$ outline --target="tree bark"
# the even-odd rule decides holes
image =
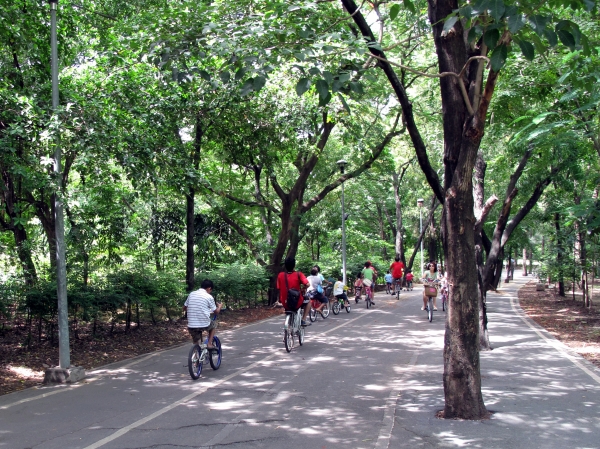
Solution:
[[[527,249],[525,248],[523,248],[522,252],[523,256],[522,265],[522,275],[524,276],[528,276],[527,263]]]
[[[564,275],[564,244],[563,239],[561,234],[560,223],[560,214],[555,212],[554,217],[554,222],[556,233],[557,245],[557,249],[556,260],[558,268],[558,277],[559,295],[563,297],[565,296]]]

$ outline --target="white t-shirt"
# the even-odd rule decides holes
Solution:
[[[211,320],[210,313],[216,310],[214,299],[206,290],[202,288],[198,290],[190,293],[184,305],[187,307],[188,327],[191,328],[203,328],[209,326]]]
[[[336,295],[340,295],[344,293],[344,285],[342,281],[336,281],[336,282],[334,285],[334,289],[333,294]]]
[[[308,291],[316,291],[318,290],[317,286],[322,284],[322,281],[319,275],[311,276],[313,275],[306,277],[309,282],[309,286],[307,290]]]

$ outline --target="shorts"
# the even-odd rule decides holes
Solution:
[[[328,303],[329,301],[329,300],[324,294],[320,293],[316,293],[313,295],[313,299],[315,299],[322,303]]]
[[[208,326],[201,328],[189,328],[188,326],[188,331],[192,337],[194,344],[195,344],[200,340],[202,339],[202,332],[205,331],[209,331],[217,328],[217,321],[215,320],[211,320],[210,324]]]

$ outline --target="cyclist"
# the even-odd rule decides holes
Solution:
[[[316,266],[311,269],[311,275],[307,277],[309,284],[307,291],[307,295],[313,298],[318,300],[321,304],[316,309],[317,312],[321,312],[325,304],[328,303],[328,299],[323,293],[323,289],[321,276],[319,274],[318,269]]]
[[[433,284],[437,289],[437,285],[439,282],[439,277],[437,273],[437,264],[432,260],[427,266],[429,270],[423,273],[422,281],[424,285],[427,284]],[[428,298],[425,294],[425,288],[423,291],[423,306],[420,310],[425,310],[428,302]],[[434,311],[437,311],[436,302],[437,297],[433,297],[433,305]]]
[[[306,277],[302,272],[294,270],[296,261],[292,256],[285,259],[284,264],[285,270],[278,274],[276,287],[280,293],[280,301],[286,310],[288,289],[296,289],[300,292],[302,288],[308,287],[309,283]],[[303,327],[312,325],[306,321],[307,316],[310,311],[310,301],[307,296],[304,296],[302,307],[304,311],[301,323]],[[287,276],[287,288],[286,285],[285,276]]]
[[[399,282],[401,282],[404,272],[404,263],[400,260],[400,256],[396,254],[395,261],[391,264],[390,268],[392,276],[394,280],[394,283]]]
[[[414,277],[411,270],[406,270],[406,274],[405,278],[406,280],[406,284],[407,292],[409,288],[412,288],[412,284]]]
[[[386,282],[387,291],[389,294],[390,292],[392,296],[394,295],[394,291],[392,286],[393,278],[391,273],[389,269],[388,271],[384,277]]]
[[[321,281],[321,286],[323,291],[320,293],[324,293],[328,290],[326,289],[333,283],[330,281],[325,279],[321,272],[321,270],[319,266],[315,264],[313,268],[316,268],[318,272],[318,276],[320,277]],[[312,269],[311,272],[312,274]]]
[[[363,287],[363,276],[362,272],[358,272],[357,277],[354,283],[355,295],[355,302],[358,303],[361,299],[361,295]]]
[[[363,284],[367,287],[372,287],[372,292],[374,292],[375,286],[373,285],[376,278],[377,273],[370,261],[364,263],[364,267],[361,273],[363,274]],[[371,304],[375,305],[375,303],[371,300]],[[374,296],[374,294],[371,295]]]
[[[188,326],[188,330],[195,344],[202,340],[202,331],[209,331],[207,348],[210,350],[217,350],[212,345],[217,326],[217,321],[211,319],[210,314],[214,312],[216,315],[220,312],[222,304],[220,303],[216,304],[211,293],[214,287],[213,281],[206,279],[201,284],[201,288],[190,293],[183,307],[184,312],[187,312]]]
[[[349,288],[343,284],[343,276],[339,274],[338,281],[334,284],[334,288],[333,293],[336,298],[340,299],[340,298],[344,299],[344,302],[345,306],[349,306],[349,300],[346,291]]]

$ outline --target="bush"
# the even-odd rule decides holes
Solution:
[[[254,305],[267,301],[266,293],[269,286],[269,273],[262,267],[255,264],[245,264],[236,263],[232,264],[224,264],[212,271],[205,271],[197,273],[195,277],[195,288],[199,288],[201,283],[205,279],[210,279],[214,284],[213,296],[220,302],[226,303],[228,307],[237,308],[243,305]]]

